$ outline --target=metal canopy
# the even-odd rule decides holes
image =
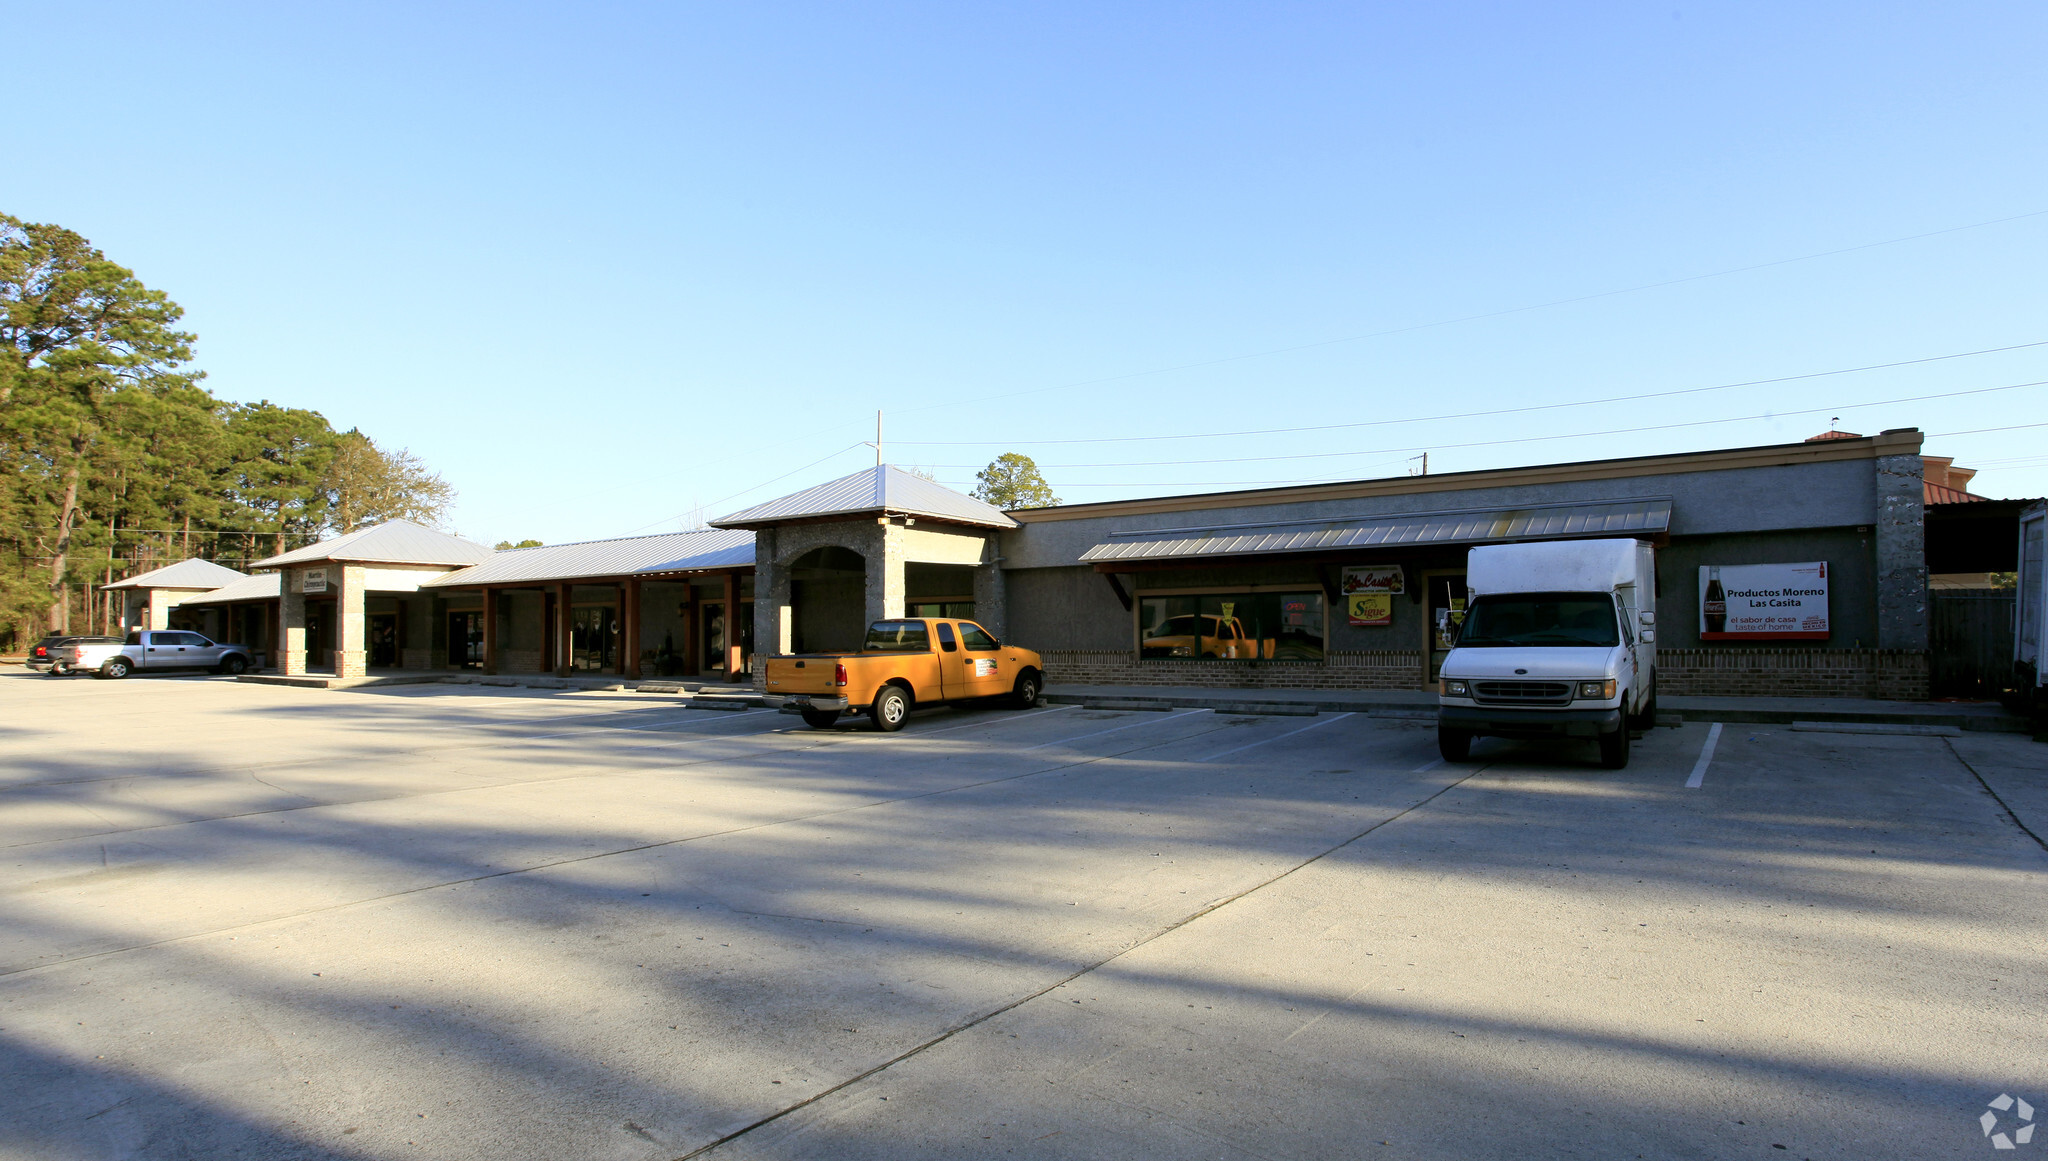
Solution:
[[[754,534],[746,531],[702,530],[499,551],[482,563],[423,582],[423,587],[445,588],[623,576],[669,574],[754,564]]]
[[[1658,536],[1668,531],[1672,502],[1668,497],[1503,508],[1467,509],[1397,515],[1348,517],[1329,520],[1228,525],[1115,533],[1080,556],[1083,563],[1293,554],[1529,540],[1623,536]]]

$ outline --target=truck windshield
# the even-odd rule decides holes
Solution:
[[[1613,600],[1608,594],[1561,592],[1483,595],[1474,599],[1456,642],[1457,648],[1531,646],[1613,646],[1619,643],[1619,628]]]
[[[862,651],[915,651],[928,652],[931,648],[927,623],[920,620],[878,621],[869,626]]]

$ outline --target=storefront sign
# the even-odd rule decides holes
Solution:
[[[1392,621],[1392,596],[1405,593],[1403,571],[1399,566],[1347,568],[1343,570],[1341,585],[1349,623],[1354,626],[1390,625]]]
[[[1702,566],[1699,570],[1700,640],[1827,640],[1830,634],[1827,562],[1738,566]]]
[[[324,568],[303,570],[301,592],[310,594],[325,593],[327,589],[327,570]]]

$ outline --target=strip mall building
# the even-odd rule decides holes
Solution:
[[[1657,545],[1660,684],[1664,692],[1922,698],[1929,692],[1929,577],[2010,569],[2019,501],[1988,500],[1966,492],[1969,474],[1921,451],[1921,433],[1912,429],[1757,447],[1003,512],[894,467],[876,467],[715,520],[709,530],[501,551],[397,521],[257,562],[263,572],[198,591],[153,588],[152,573],[128,579],[130,623],[187,627],[251,644],[284,673],[452,670],[745,680],[755,653],[855,648],[868,620],[907,615],[967,616],[1044,654],[1048,683],[1332,689],[1427,689],[1445,649],[1444,628],[1463,615],[1463,557],[1472,545],[1546,539],[1632,536]],[[1708,582],[1795,577],[1782,624],[1706,622],[1701,604]]]

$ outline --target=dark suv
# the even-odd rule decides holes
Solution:
[[[30,670],[45,670],[52,676],[63,676],[72,672],[68,659],[70,655],[68,647],[83,643],[118,643],[122,639],[115,637],[71,635],[52,635],[41,640],[29,650],[26,664]]]

